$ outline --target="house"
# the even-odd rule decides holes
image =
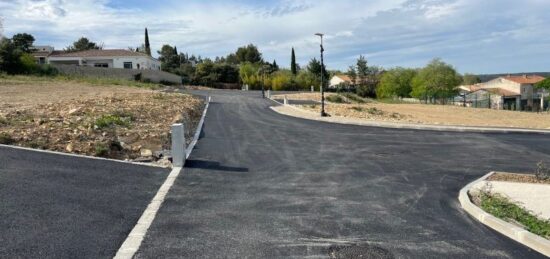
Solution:
[[[73,52],[59,51],[55,51],[53,47],[49,46],[34,46],[32,54],[36,59],[38,64],[65,65],[70,65],[94,67],[113,68],[135,69],[160,70],[162,62],[144,53],[121,49],[111,49],[89,50]]]
[[[329,84],[329,89],[334,89],[341,85],[345,85],[352,86],[353,84],[353,82],[349,76],[347,75],[339,74],[341,75],[336,75],[331,78]]]
[[[461,94],[465,95],[468,102],[472,102],[473,107],[479,101],[472,101],[475,100],[486,100],[481,96],[490,96],[491,103],[490,106],[497,109],[530,110],[538,109],[542,104],[541,96],[546,93],[543,89],[535,89],[534,85],[539,82],[544,80],[546,78],[536,75],[511,76],[510,75],[497,78],[487,82],[469,86],[460,86],[458,90]]]
[[[121,49],[94,50],[89,50],[74,52],[54,52],[47,57],[47,63],[54,65],[72,65],[93,67],[114,68],[135,69],[160,70],[161,66],[160,61],[144,53],[137,52]]]

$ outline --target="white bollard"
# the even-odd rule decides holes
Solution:
[[[267,98],[269,98],[270,100],[271,96],[271,91],[269,90],[267,90]]]
[[[249,85],[246,85],[246,91],[249,91]]]
[[[186,157],[186,147],[184,125],[180,123],[181,124],[173,124],[171,127],[172,149],[171,151],[172,157],[172,163],[174,167],[183,167],[185,163]]]
[[[314,86],[311,86],[311,92],[314,92]]]
[[[288,105],[288,100],[286,94],[284,97],[284,105]]]

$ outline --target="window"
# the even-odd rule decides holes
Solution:
[[[96,63],[95,62],[94,67],[100,67],[107,68],[109,67],[107,63]]]
[[[133,65],[132,62],[124,62],[123,65],[124,69],[133,69]]]

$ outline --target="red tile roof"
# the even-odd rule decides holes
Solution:
[[[110,49],[108,50],[90,50],[74,52],[56,52],[52,53],[51,57],[116,57],[137,56],[149,56],[143,53],[130,51],[123,49]]]
[[[544,80],[545,78],[541,76],[535,75],[526,75],[522,76],[509,76],[501,77],[507,80],[521,84],[535,84],[539,82]]]
[[[337,75],[335,76],[347,82],[350,82],[351,84],[352,81],[350,77],[348,75],[340,74],[341,75]]]

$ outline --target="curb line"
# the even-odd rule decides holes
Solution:
[[[174,167],[147,207],[144,211],[137,223],[128,235],[114,257],[116,259],[131,259],[139,249],[149,228],[152,224],[167,195],[175,181],[183,170],[183,167]],[[203,127],[204,121],[209,105],[211,101],[211,97],[209,96],[200,121],[195,132],[194,137],[186,152],[186,158],[188,158],[197,142]]]
[[[312,118],[303,117],[301,116],[283,113],[275,109],[277,107],[271,106],[270,108],[274,111],[280,114],[292,117],[310,120],[332,123],[351,125],[397,129],[407,129],[448,132],[461,132],[484,133],[506,133],[529,134],[550,134],[550,130],[546,130],[505,128],[483,127],[465,126],[426,125],[418,124],[394,123],[386,122],[364,121],[353,122],[351,121],[335,121],[330,119]],[[303,113],[315,114],[313,113],[299,108],[292,105],[285,105],[275,100],[269,99],[282,106],[289,107]]]
[[[81,158],[98,160],[114,162],[136,165],[153,167],[158,168],[167,168],[162,166],[150,163],[144,163],[136,162],[106,158],[91,156],[83,155],[79,154],[67,153],[56,151],[37,149],[30,148],[26,147],[17,146],[0,144],[0,147],[6,148],[10,148],[20,150],[30,151],[42,153],[58,155],[74,157]]]
[[[550,258],[550,241],[532,233],[522,228],[509,223],[486,212],[471,202],[468,193],[471,188],[476,184],[488,178],[496,172],[490,172],[484,176],[470,183],[460,190],[458,199],[463,209],[474,218],[485,225],[506,236]]]

